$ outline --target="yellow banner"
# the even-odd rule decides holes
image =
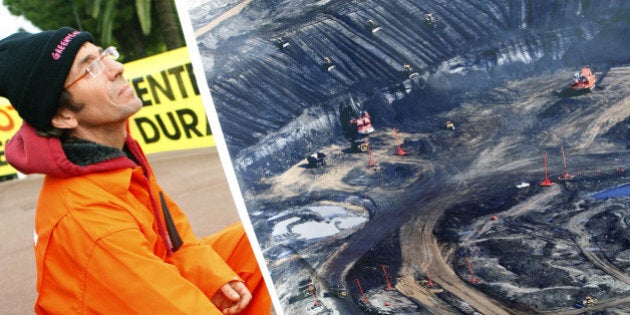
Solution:
[[[7,162],[5,156],[5,144],[19,128],[21,124],[21,119],[18,114],[10,104],[8,100],[5,98],[0,97],[0,177],[17,173]]]
[[[215,144],[208,122],[193,72],[188,50],[184,47],[146,58],[126,63],[124,75],[130,83],[143,103],[143,108],[136,114],[130,118],[130,127],[132,136],[139,142],[146,154],[152,153],[184,149],[214,146]],[[17,173],[6,161],[4,154],[5,144],[19,128],[21,124],[21,119],[6,98],[0,98],[0,177]]]

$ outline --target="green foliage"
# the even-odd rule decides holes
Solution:
[[[78,28],[71,5],[66,1],[55,0],[51,1],[25,0],[3,0],[3,4],[7,7],[12,14],[17,15],[22,15],[32,22],[36,26],[43,30],[56,29],[62,26],[70,26]],[[85,27],[89,26],[85,24],[89,21],[83,21]],[[96,25],[92,22],[90,26],[92,28]]]
[[[101,2],[100,0],[95,0],[93,1],[88,1],[86,6],[86,10],[89,15],[93,18],[95,19],[98,18],[100,12]]]
[[[150,33],[151,25],[151,0],[136,0],[136,9],[138,18],[144,35],[148,35]]]
[[[105,46],[114,45],[118,47],[123,61],[129,61],[141,58],[167,50],[166,43],[171,41],[166,38],[174,36],[183,44],[183,37],[180,30],[166,34],[159,25],[159,18],[153,13],[157,11],[163,12],[156,7],[154,11],[151,6],[170,6],[166,9],[174,10],[173,0],[152,2],[151,0],[122,1],[116,0],[52,0],[48,1],[34,0],[3,0],[4,4],[13,15],[22,15],[40,29],[45,30],[54,30],[66,25],[79,30],[88,31],[93,34],[98,45]],[[179,27],[176,16],[170,19]],[[170,47],[167,49],[173,49],[178,47]],[[157,24],[157,28],[151,26]]]
[[[105,43],[111,42],[113,24],[115,16],[116,0],[110,0],[106,1],[104,10],[102,11],[102,15],[98,16],[99,28],[98,30],[101,34],[101,41]]]

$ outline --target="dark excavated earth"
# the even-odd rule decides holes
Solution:
[[[627,314],[630,310],[630,197],[596,198],[596,194],[629,182],[630,92],[630,4],[626,1],[431,0],[319,1],[253,0],[236,13],[229,11],[241,1],[197,1],[190,13],[195,30],[221,18],[226,18],[197,39],[213,101],[236,175],[285,314],[578,314]],[[350,118],[361,110],[369,112],[376,132],[369,135],[370,152],[354,152]],[[573,92],[567,88],[574,73],[587,66],[593,70],[598,82],[590,91]],[[304,158],[315,152],[326,153],[326,165],[311,169]],[[444,128],[447,121],[455,123],[455,130]],[[547,176],[554,185],[539,185]],[[396,147],[405,149],[407,155],[397,155]],[[339,298],[339,285],[349,294]]]

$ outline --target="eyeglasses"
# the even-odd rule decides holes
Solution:
[[[102,60],[106,57],[112,58],[110,59],[115,60],[119,59],[119,54],[116,47],[110,46],[101,52],[99,57],[88,65],[84,73],[65,87],[65,89],[68,89],[79,81],[84,78],[89,74],[91,77],[95,77],[102,73],[105,66]]]

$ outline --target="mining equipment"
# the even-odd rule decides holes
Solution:
[[[355,126],[356,133],[352,145],[353,151],[358,152],[367,152],[369,149],[368,135],[374,132],[374,129],[371,123],[370,117],[367,111],[361,111],[358,117],[350,120],[350,125]]]
[[[354,139],[353,140],[351,147],[352,151],[357,152],[367,152],[369,148],[369,141],[367,137],[358,137]]]
[[[474,273],[472,266],[472,264],[469,258],[470,257],[466,257],[465,259],[467,264],[468,270],[469,268],[470,278],[470,282],[471,284],[475,284],[479,282],[478,281],[475,276]]]
[[[372,157],[372,153],[370,149],[369,142],[367,143],[368,157],[368,168],[374,168],[376,167],[376,163],[374,161]]]
[[[330,293],[334,296],[338,298],[346,298],[347,296],[347,291],[344,285],[340,284],[336,284],[338,285],[334,285],[330,290]]]
[[[590,90],[594,87],[596,82],[596,78],[589,67],[583,67],[579,73],[574,73],[574,78],[569,85],[570,88],[575,91],[583,91]]]
[[[359,290],[361,294],[361,301],[364,303],[368,303],[368,300],[358,278],[355,278],[355,281]]]
[[[276,45],[279,49],[283,49],[289,46],[290,44],[282,39],[283,38],[279,37],[274,39]]]
[[[448,130],[453,130],[453,131],[455,130],[455,126],[453,122],[452,121],[448,121],[444,124],[444,128]]]
[[[289,304],[294,303],[298,301],[303,300],[312,296],[316,293],[316,289],[313,284],[312,280],[309,278],[306,279],[301,281],[298,285],[297,291],[295,295],[291,296],[289,299]]]
[[[318,168],[318,167],[326,165],[326,160],[325,162],[326,155],[321,152],[317,152],[310,155],[306,158],[308,162],[309,167],[312,168]]]
[[[321,301],[318,299],[313,286],[312,281],[309,285],[309,290],[311,293],[311,294],[314,299],[314,303],[311,309],[313,309],[317,308],[321,306]]]
[[[367,111],[362,109],[358,104],[354,102],[354,99],[350,95],[350,102],[345,102],[341,103],[340,112],[340,116],[343,122],[344,128],[349,136],[353,136],[357,134],[362,135],[366,135],[370,134],[375,131],[371,121],[371,117]]]
[[[594,298],[593,298],[590,296],[586,296],[584,300],[583,299],[582,304],[586,306],[587,307],[593,306],[598,303],[598,299]]]
[[[330,57],[326,56],[325,58],[324,56],[324,60],[323,69],[325,69],[327,71],[332,71],[336,66],[332,61]]]
[[[564,171],[562,175],[557,179],[561,180],[571,180],[574,176],[569,175],[567,168],[566,160],[564,150],[562,146],[561,145],[561,150],[563,162],[563,167]]]
[[[424,21],[426,25],[433,29],[437,28],[436,27],[436,21],[437,23],[435,16],[434,17],[433,13],[427,13],[426,12]]]
[[[340,116],[345,134],[351,142],[351,151],[356,152],[368,152],[368,136],[375,131],[371,121],[371,118],[368,112],[364,110],[350,97],[350,101],[341,103],[340,112]]]
[[[575,303],[574,307],[580,309],[584,307],[590,307],[595,305],[598,301],[599,300],[590,296],[586,296],[585,299],[579,302]]]
[[[520,189],[526,188],[530,186],[531,185],[527,182],[522,182],[516,185],[516,187]]]
[[[388,291],[394,290],[394,287],[392,287],[387,270],[385,265],[383,265],[381,266],[385,277],[387,286],[386,286],[385,290]]]
[[[367,135],[371,133],[375,130],[372,125],[369,113],[366,111],[361,111],[357,117],[353,119],[350,120],[350,124],[356,126],[356,132],[361,135]]]
[[[407,153],[406,151],[402,149],[401,144],[398,137],[398,132],[396,128],[393,129],[393,130],[395,134],[396,144],[397,142],[397,148],[395,152],[396,155],[403,156],[407,155]]]
[[[376,25],[376,24],[373,19],[368,19],[367,23],[368,25],[368,29],[373,33],[375,33],[382,29],[381,28],[381,27]]]
[[[426,279],[420,279],[418,283],[423,287],[427,289],[430,292],[434,294],[436,294],[444,292],[444,289]]]
[[[544,164],[545,178],[540,184],[540,186],[547,187],[552,186],[553,184],[549,178],[548,176],[547,161],[547,153],[545,153],[544,158]]]
[[[408,64],[404,64],[403,67],[404,72],[406,73],[408,78],[411,78],[419,76],[419,73],[415,71],[413,71],[413,68]]]

